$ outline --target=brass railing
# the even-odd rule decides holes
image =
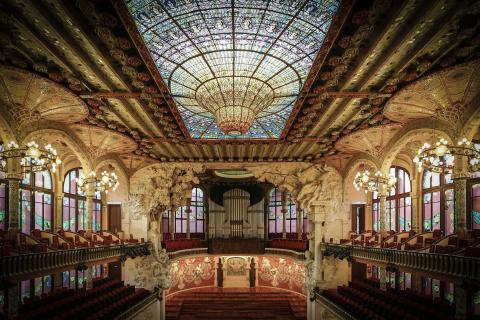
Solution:
[[[304,260],[305,258],[305,253],[287,249],[277,248],[265,248],[265,254],[269,254],[280,255],[288,256],[293,258],[297,260]]]
[[[451,254],[442,254],[413,251],[390,249],[377,248],[327,243],[321,243],[324,254],[342,258],[349,258],[369,260],[397,267],[417,270],[421,272],[436,273],[451,277],[465,279],[480,280],[480,258],[469,257]]]
[[[105,247],[82,248],[67,250],[62,250],[39,253],[24,254],[0,257],[0,279],[8,279],[19,278],[25,275],[37,273],[72,266],[77,266],[96,261],[114,258],[123,258],[140,256],[150,254],[151,246],[150,242],[140,244],[116,245]]]

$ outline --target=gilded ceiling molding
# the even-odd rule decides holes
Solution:
[[[10,143],[8,142],[13,141],[17,142],[17,139],[15,134],[11,127],[10,128],[9,121],[5,119],[1,111],[3,110],[0,110],[0,140],[5,144]]]

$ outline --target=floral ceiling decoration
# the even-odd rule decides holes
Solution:
[[[321,46],[339,4],[336,0],[324,1],[313,0],[299,1],[258,1],[253,0],[221,1],[158,1],[132,0],[126,2],[155,63],[172,96],[192,138],[214,139],[243,138],[279,138],[315,58]]]

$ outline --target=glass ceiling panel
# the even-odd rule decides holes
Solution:
[[[188,130],[193,138],[218,139],[242,138],[246,139],[263,138],[279,138],[316,55],[321,46],[339,4],[339,0],[216,0],[125,0],[161,75],[167,84]]]

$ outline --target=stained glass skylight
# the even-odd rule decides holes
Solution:
[[[339,4],[337,0],[222,0],[215,1],[196,0],[125,0],[159,71],[168,86],[192,138],[218,139],[241,138],[279,138],[318,51],[322,43]]]

